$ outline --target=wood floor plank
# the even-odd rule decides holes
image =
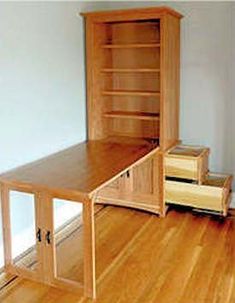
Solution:
[[[227,236],[222,240],[224,244],[222,247],[219,258],[214,270],[213,277],[208,288],[206,299],[209,302],[215,303],[219,302],[225,302],[229,303],[231,302],[235,302],[235,274],[234,276],[235,270],[235,248],[234,241],[232,241],[230,236],[232,232],[233,236],[235,232],[235,220],[227,219],[229,221],[230,225]]]
[[[155,243],[159,243],[163,250],[175,236],[176,226],[170,221],[153,217],[153,219],[138,239],[135,241],[122,258],[122,260],[105,281],[100,285],[98,285],[98,296],[97,303],[116,302],[133,302],[137,299],[149,278],[154,267],[154,261],[158,261],[158,254],[159,248]],[[120,293],[120,288],[123,291]]]
[[[151,278],[148,282],[144,291],[138,301],[143,303],[156,301],[165,303],[170,302],[176,302],[183,288],[199,254],[200,254],[200,249],[196,244],[204,232],[207,224],[207,219],[204,224],[199,224],[197,217],[193,217],[188,214],[181,218],[184,222],[181,227],[178,223],[176,235],[162,255],[153,273],[151,274]],[[179,285],[179,280],[180,282],[180,288]]]
[[[181,301],[186,303],[201,302],[205,302],[208,288],[211,280],[213,276],[217,262],[220,257],[223,246],[225,244],[224,241],[226,239],[228,230],[229,230],[230,222],[225,220],[223,224],[219,223],[216,221],[210,220],[208,227],[201,242],[199,244],[202,248],[201,254],[193,271],[191,276],[188,280],[187,286]],[[197,290],[195,293],[195,285],[197,285]]]

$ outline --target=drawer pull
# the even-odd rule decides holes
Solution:
[[[39,227],[38,230],[36,234],[36,237],[39,243],[40,242],[42,241],[41,234],[41,230]]]
[[[46,237],[47,244],[51,244],[51,240],[50,235],[51,237],[51,233],[52,232],[48,231],[47,230]]]

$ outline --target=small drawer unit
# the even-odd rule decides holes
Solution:
[[[179,179],[175,180],[169,179],[165,181],[165,196],[166,202],[180,205],[189,206],[201,209],[213,211],[218,212],[226,217],[229,206],[231,199],[231,194],[232,176],[223,174],[208,174],[204,181],[201,185],[197,184],[194,182],[180,182]]]
[[[200,185],[204,181],[208,173],[208,158],[210,150],[207,148],[199,146],[194,146],[178,145],[170,150],[165,156],[165,177],[171,177],[192,180],[197,181]]]

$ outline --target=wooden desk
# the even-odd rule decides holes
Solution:
[[[82,143],[50,156],[0,175],[2,207],[5,263],[5,271],[55,286],[64,288],[77,290],[83,286],[77,283],[63,279],[59,279],[56,275],[55,262],[55,242],[53,234],[54,229],[52,200],[56,198],[79,202],[83,204],[84,244],[84,294],[89,297],[95,298],[96,294],[95,275],[95,240],[94,217],[94,207],[96,195],[103,188],[127,171],[143,162],[153,156],[158,152],[158,148],[146,141],[126,140],[117,142],[116,140],[111,141],[104,140],[100,141],[90,141]],[[36,227],[42,231],[42,239],[44,239],[49,231],[50,243],[43,241],[38,241],[36,251],[40,265],[34,273],[29,269],[21,268],[13,264],[9,197],[9,192],[12,190],[29,193],[33,193],[35,197]]]

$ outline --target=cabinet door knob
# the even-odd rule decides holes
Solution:
[[[52,232],[48,231],[47,230],[46,237],[47,244],[51,244],[51,240],[50,235],[51,237],[51,233]]]
[[[39,227],[36,234],[36,237],[39,243],[40,242],[42,241],[41,234],[41,230]]]

